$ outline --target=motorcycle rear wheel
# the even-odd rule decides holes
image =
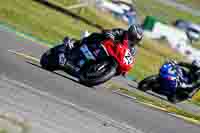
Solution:
[[[80,82],[85,85],[91,87],[97,85],[98,85],[107,81],[113,77],[116,73],[116,72],[118,65],[116,61],[112,58],[105,58],[107,59],[103,59],[95,61],[89,62],[86,64],[84,66],[81,70],[80,73]]]
[[[50,71],[54,71],[54,70],[58,69],[57,60],[55,56],[52,51],[52,49],[50,49],[44,53],[41,57],[40,62],[42,68]]]

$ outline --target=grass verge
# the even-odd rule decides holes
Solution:
[[[98,29],[89,26],[86,24],[82,22],[80,22],[72,18],[61,13],[57,12],[37,3],[32,0],[5,0],[7,1],[2,1],[0,5],[0,20],[11,25],[17,29],[22,32],[28,33],[34,36],[36,36],[51,43],[55,43],[60,40],[66,35],[73,36],[71,37],[78,38],[81,31],[82,30],[88,29],[90,31],[95,31]],[[83,27],[82,28],[81,30],[79,26]]]
[[[143,39],[143,44],[138,48],[138,52],[136,56],[136,63],[134,67],[130,72],[129,75],[134,75],[138,81],[142,79],[148,75],[151,75],[157,73],[161,65],[168,59],[184,60],[183,59],[183,58],[180,54],[176,53],[170,48],[167,45],[167,44],[160,43],[159,41]]]
[[[11,25],[17,29],[22,32],[28,33],[32,35],[54,44],[61,40],[63,37],[67,35],[75,38],[79,38],[81,31],[87,30],[91,32],[97,31],[99,30],[95,27],[89,25],[83,21],[80,21],[76,19],[71,16],[64,15],[64,14],[56,11],[38,3],[32,0],[5,0],[7,1],[2,1],[0,5],[0,20]],[[106,19],[105,19],[100,22],[98,22],[98,17],[94,15],[96,14],[95,10],[91,8],[86,8],[84,12],[81,13],[83,13],[87,16],[86,19],[90,17],[91,20],[87,20],[90,21],[96,21],[97,24],[102,23],[102,25],[108,28],[111,27],[117,26],[119,24],[118,22],[115,26],[112,22],[108,23]],[[121,25],[123,25],[122,22]]]
[[[0,128],[0,133],[8,133],[8,130],[6,129]]]

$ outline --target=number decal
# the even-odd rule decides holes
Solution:
[[[133,63],[133,57],[130,52],[131,51],[127,50],[124,57],[124,63],[128,65]]]
[[[95,58],[91,52],[88,48],[87,45],[84,44],[80,49],[88,60],[89,59],[95,60]]]
[[[66,62],[66,59],[64,53],[60,54],[59,55],[59,64],[62,66],[64,66]]]

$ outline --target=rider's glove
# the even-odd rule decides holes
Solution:
[[[137,51],[135,47],[131,47],[130,51],[133,57],[134,56],[136,55],[136,51]]]
[[[112,39],[114,41],[115,40],[115,36],[110,32],[107,32],[104,34],[106,39]]]
[[[71,39],[67,37],[65,37],[63,41],[63,43],[66,47],[66,48],[71,50],[72,48],[73,50],[74,46],[75,40]]]
[[[182,83],[179,85],[179,87],[185,89],[190,88],[194,85],[190,84]]]
[[[116,44],[117,44],[121,42],[118,38],[116,38],[115,34],[114,36],[112,32],[107,31],[107,33],[105,30],[104,35],[106,39],[111,39],[115,45]]]

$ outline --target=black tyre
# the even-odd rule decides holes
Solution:
[[[185,91],[181,88],[175,91],[177,92],[173,94],[167,96],[168,101],[170,101],[170,102],[175,104],[186,100],[190,97],[189,95],[190,93],[186,91]]]
[[[55,56],[52,52],[52,49],[49,50],[42,55],[40,61],[41,67],[45,69],[50,71],[54,71],[54,70],[58,69],[57,60]]]
[[[98,85],[105,82],[110,79],[116,74],[116,70],[118,66],[118,65],[114,59],[112,58],[106,58],[108,59],[104,59],[92,62],[87,63],[81,70],[80,75],[80,82],[85,85],[90,87],[93,86]]]
[[[148,77],[147,77],[141,81],[140,81],[138,85],[138,89],[144,91],[145,92],[149,90],[152,90],[154,86],[155,88],[157,84],[158,87],[158,82],[157,78],[158,80],[158,75],[153,75]]]

